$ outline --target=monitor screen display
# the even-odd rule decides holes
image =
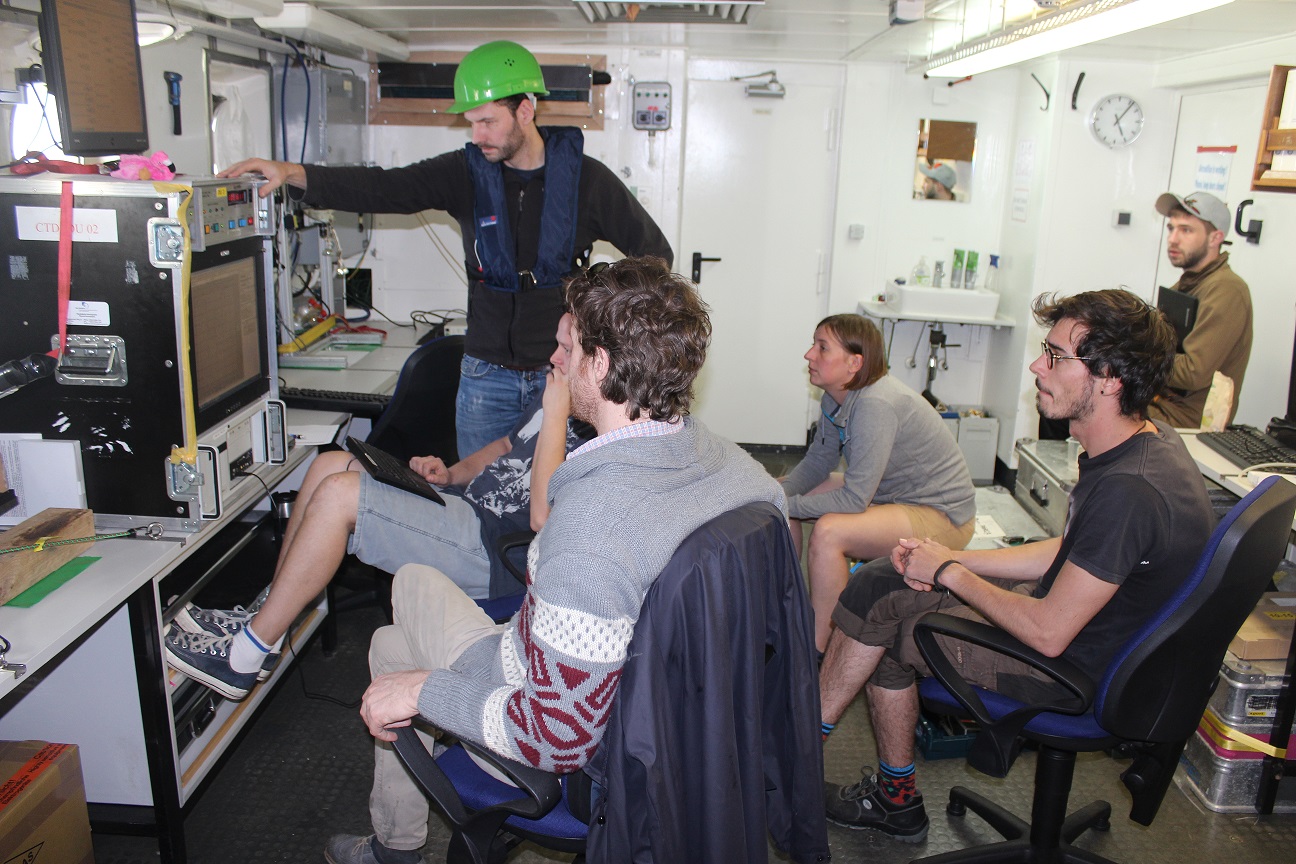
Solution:
[[[133,0],[42,0],[40,26],[46,85],[56,100],[64,153],[79,156],[113,155],[144,152],[148,147],[144,93]]]
[[[270,339],[267,327],[266,296],[261,238],[251,238],[223,245],[214,252],[195,253],[190,279],[190,346],[197,431],[202,434],[245,406],[270,394]]]

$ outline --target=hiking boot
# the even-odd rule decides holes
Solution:
[[[380,846],[374,834],[366,837],[339,834],[333,836],[327,841],[325,849],[325,858],[328,864],[384,864],[388,861],[404,864],[423,864],[424,860],[416,851],[405,851],[389,850],[382,846],[383,860],[377,857],[374,850],[375,845]]]
[[[245,627],[260,609],[269,593],[268,585],[247,608],[236,606],[230,610],[203,609],[191,603],[186,604],[175,617],[174,622],[181,630],[192,633],[207,633],[217,636],[232,635]]]
[[[210,633],[190,633],[174,627],[169,629],[163,641],[165,657],[168,664],[178,671],[214,690],[232,701],[241,701],[258,681],[259,672],[241,673],[234,671],[230,665],[229,650],[233,636],[217,636]]]
[[[921,794],[916,792],[905,803],[897,803],[890,800],[879,786],[878,778],[875,773],[850,786],[841,786],[825,783],[825,802],[827,819],[835,824],[854,829],[870,829],[883,832],[902,842],[919,844],[927,837],[929,823]]]

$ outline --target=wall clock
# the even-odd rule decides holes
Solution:
[[[1143,128],[1145,119],[1142,108],[1136,100],[1129,96],[1121,94],[1114,94],[1105,97],[1098,102],[1090,113],[1087,121],[1090,131],[1098,142],[1111,149],[1118,149],[1129,145],[1137,139]]]

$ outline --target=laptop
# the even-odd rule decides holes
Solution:
[[[1177,339],[1176,351],[1181,353],[1184,340],[1195,324],[1199,302],[1196,297],[1172,288],[1159,287],[1156,307],[1163,312],[1175,330]]]
[[[445,501],[436,488],[404,462],[379,448],[349,436],[345,441],[348,451],[355,456],[357,461],[374,479],[445,506]]]

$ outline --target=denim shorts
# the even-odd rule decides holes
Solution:
[[[445,506],[373,479],[369,474],[361,473],[355,528],[347,549],[364,562],[390,573],[409,563],[429,565],[441,571],[474,599],[484,599],[490,596],[490,558],[482,543],[480,521],[473,507],[456,495],[444,495]]]

